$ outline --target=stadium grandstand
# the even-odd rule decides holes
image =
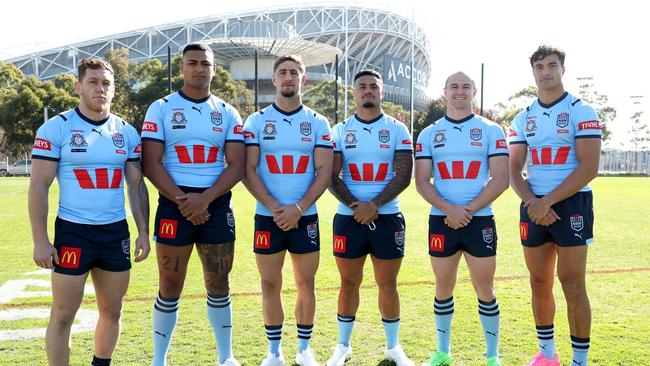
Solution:
[[[131,61],[142,62],[155,58],[167,61],[169,47],[173,58],[186,43],[198,41],[209,43],[215,52],[216,62],[228,70],[236,80],[244,80],[251,86],[255,79],[254,54],[258,54],[259,103],[265,105],[272,101],[274,90],[271,84],[272,62],[278,56],[291,53],[301,54],[308,66],[308,78],[314,83],[324,80],[334,80],[336,72],[335,59],[338,54],[338,73],[340,82],[349,84],[355,72],[368,67],[383,74],[385,81],[385,100],[410,108],[410,75],[414,77],[414,108],[422,111],[429,100],[425,93],[431,68],[429,40],[424,29],[404,16],[384,10],[355,6],[306,5],[298,7],[276,7],[213,15],[144,28],[16,57],[5,61],[15,64],[25,75],[34,75],[41,80],[51,79],[62,73],[74,73],[78,60],[93,56],[102,56],[110,49],[127,48]]]

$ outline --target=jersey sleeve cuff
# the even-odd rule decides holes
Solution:
[[[417,156],[416,155],[415,160],[419,160],[424,159],[432,160],[432,156]]]
[[[579,135],[575,136],[575,139],[588,138],[597,138],[602,139],[602,136],[600,135]]]
[[[165,141],[164,140],[151,137],[142,137],[141,140],[144,141],[151,141],[159,143],[163,143],[163,145]]]
[[[509,144],[527,144],[527,142],[525,141],[510,141]]]
[[[497,156],[509,156],[509,153],[505,152],[500,153],[488,154],[488,158],[494,157]]]
[[[125,161],[130,162],[134,162],[142,160],[139,158],[141,157],[137,157],[133,158],[129,158]]]
[[[44,156],[40,155],[32,155],[32,159],[37,159],[51,161],[57,162],[60,161],[60,158]]]
[[[236,140],[228,139],[224,141],[227,143],[246,143],[242,140]]]
[[[322,148],[329,149],[333,149],[333,146],[327,145],[323,145],[317,144],[316,143],[315,148]]]

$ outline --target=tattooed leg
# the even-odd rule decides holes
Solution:
[[[197,243],[197,249],[203,266],[205,285],[209,295],[218,297],[229,294],[229,274],[232,266],[234,255],[234,242],[229,242],[220,244],[201,244]]]
[[[156,249],[159,274],[159,290],[161,295],[165,298],[178,298],[182,291],[187,271],[187,266],[194,245],[180,246],[172,246],[159,243],[156,243]]]

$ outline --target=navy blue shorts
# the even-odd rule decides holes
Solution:
[[[448,257],[453,255],[459,251],[463,251],[475,257],[490,257],[496,255],[497,245],[497,233],[495,221],[493,216],[474,216],[466,227],[455,230],[451,228],[444,223],[445,216],[435,215],[430,215],[429,220],[429,255],[435,257]]]
[[[548,242],[552,242],[562,247],[580,246],[593,243],[593,226],[594,222],[593,203],[593,195],[591,191],[586,192],[579,192],[568,198],[555,204],[552,207],[561,219],[549,226],[544,226],[538,225],[530,220],[523,202],[520,204],[520,237],[522,245],[528,247],[536,247],[544,244]]]
[[[363,225],[357,222],[352,215],[346,215],[336,214],[333,220],[333,254],[338,257],[345,258],[358,258],[363,257],[370,253],[375,257],[381,259],[396,259],[404,257],[405,231],[405,220],[401,213],[387,214],[380,215],[374,222],[374,231],[367,225]]]
[[[272,216],[267,216],[256,214],[254,218],[255,230],[253,240],[254,252],[258,254],[272,254],[287,250],[291,253],[300,254],[315,252],[320,250],[320,237],[318,219],[318,215],[316,214],[301,217],[298,223],[298,228],[287,231],[280,229],[274,221]]]
[[[230,207],[231,191],[210,202],[208,207],[209,219],[201,225],[194,225],[181,214],[176,203],[160,195],[154,223],[154,241],[165,245],[180,246],[191,245],[195,243],[212,244],[230,243],[235,241],[235,222],[233,213]],[[202,193],[206,188],[178,187],[186,193]]]
[[[69,275],[81,275],[96,267],[110,272],[121,272],[131,269],[130,252],[130,236],[127,221],[123,220],[114,223],[101,225],[95,225],[74,223],[57,217],[55,221],[55,229],[54,246],[57,251],[60,263],[55,266],[54,272]]]

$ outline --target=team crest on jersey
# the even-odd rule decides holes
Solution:
[[[355,132],[347,132],[345,136],[344,144],[346,149],[355,148],[356,148],[356,143],[358,142]]]
[[[528,117],[526,121],[526,132],[532,132],[536,130],[537,129],[536,122],[536,116],[532,116],[534,117]]]
[[[183,112],[179,110],[177,110],[173,112],[172,121],[171,119],[172,129],[182,129],[186,128],[187,121],[185,116]]]
[[[556,123],[558,127],[563,128],[567,126],[569,122],[569,113],[565,112],[562,112],[558,114],[557,118]]]
[[[222,124],[222,114],[218,111],[214,110],[216,111],[214,111],[210,113],[211,121],[214,125],[218,126]]]
[[[234,218],[234,216],[232,212],[227,212],[226,216],[227,222],[227,223],[230,227],[234,227],[235,223]]]
[[[308,121],[302,121],[300,124],[300,131],[302,135],[308,136],[310,135],[312,130],[311,127],[311,123]]]
[[[378,133],[378,138],[380,142],[385,143],[389,141],[390,139],[390,131],[387,129],[380,129]]]
[[[570,217],[570,221],[571,227],[574,231],[580,231],[584,228],[583,216],[578,214],[575,214]]]
[[[443,147],[446,145],[444,144],[446,141],[445,130],[436,131],[436,132],[434,136],[433,141],[434,148],[438,148]]]
[[[71,147],[79,148],[80,147],[87,147],[88,145],[83,134],[84,133],[80,131],[80,132],[72,134],[70,144]]]
[[[277,131],[274,123],[266,123],[265,128],[264,126],[263,134],[267,136],[273,136],[277,135]]]
[[[470,130],[470,138],[475,141],[477,141],[481,139],[482,137],[482,129],[480,128],[473,128],[471,129]]]
[[[111,136],[112,140],[114,145],[119,148],[123,148],[125,144],[124,135],[119,132],[114,132]]]
[[[306,228],[307,230],[307,234],[311,239],[315,239],[318,233],[318,227],[317,222],[311,222],[313,223],[309,223]]]
[[[482,234],[484,242],[488,243],[489,245],[494,239],[494,229],[491,227],[487,227],[482,229]]]

